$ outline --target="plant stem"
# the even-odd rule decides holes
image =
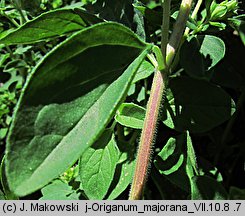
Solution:
[[[1,11],[1,15],[8,19],[14,26],[18,28],[19,26],[19,25],[14,19],[9,17],[4,11]]]
[[[16,10],[19,12],[20,16],[20,23],[21,25],[25,23],[26,21],[27,23],[27,20],[24,14],[23,13],[22,9],[21,8],[21,7],[17,1],[12,1],[12,3]]]
[[[192,19],[196,19],[197,15],[198,12],[203,2],[203,0],[198,0],[198,2],[196,4],[191,16]],[[187,27],[185,31],[185,35],[188,35],[190,30],[188,27]]]
[[[151,94],[148,103],[144,125],[141,136],[140,141],[136,166],[135,174],[129,199],[132,200],[137,200],[142,198],[144,187],[146,180],[146,175],[149,167],[149,163],[151,154],[152,144],[154,142],[154,138],[157,121],[164,90],[165,89],[163,73],[158,70],[156,70],[152,85]]]
[[[192,13],[191,17],[192,19],[196,19],[197,14],[203,2],[203,0],[198,0],[198,1]]]
[[[10,55],[10,56],[13,60],[15,58],[13,52],[12,51],[8,45],[5,46],[5,47],[7,51]]]
[[[165,66],[166,64],[166,49],[168,42],[169,26],[170,8],[171,0],[162,0],[163,16],[162,20],[161,35],[161,43],[162,57],[163,55]]]
[[[156,128],[162,102],[163,97],[165,90],[168,71],[169,66],[170,66],[181,39],[183,35],[184,27],[185,29],[187,19],[189,15],[192,0],[182,0],[179,13],[170,40],[169,44],[167,46],[166,54],[166,58],[163,56],[166,61],[166,67],[160,72],[157,68],[154,75],[150,97],[147,106],[146,114],[143,128],[140,140],[139,147],[137,155],[136,166],[129,199],[132,200],[137,200],[142,199],[145,185],[147,178],[147,172],[149,168],[150,164],[151,154],[155,136],[156,132]],[[164,25],[169,23],[165,20]],[[169,12],[165,12],[164,15],[169,14]],[[164,17],[163,19],[169,19],[169,17]],[[166,29],[163,26],[162,29]]]
[[[168,66],[170,66],[172,62],[176,52],[179,46],[181,39],[183,35],[184,30],[186,26],[187,19],[188,19],[191,7],[192,0],[182,0],[179,12],[175,25],[168,44],[167,47],[167,51],[166,62]]]

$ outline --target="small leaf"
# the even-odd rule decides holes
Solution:
[[[187,176],[185,168],[186,158],[185,150],[186,136],[185,134],[181,134],[175,138],[170,138],[159,154],[155,157],[154,162],[155,167],[157,168],[160,174],[164,175],[167,179],[180,188],[186,191],[189,191],[190,185],[188,176]]]
[[[220,28],[218,29],[220,30],[224,30],[226,28],[226,24],[221,22],[211,22],[211,21],[208,23],[212,26]]]
[[[79,31],[89,25],[90,25],[91,15],[87,15],[88,13],[78,9],[76,11],[83,15],[83,19],[77,12],[71,9],[59,9],[44,13],[30,21],[29,21],[14,31],[4,36],[0,37],[0,43],[9,45],[16,44],[27,44],[34,43],[45,40],[55,37],[59,37],[65,34],[74,32]]]
[[[207,176],[195,176],[192,178],[191,195],[191,199],[196,200],[224,200],[228,198],[227,192],[226,191],[222,185],[222,184]]]
[[[179,139],[181,138],[170,138],[166,144],[163,148],[159,153],[157,158],[161,158],[162,162],[159,159],[154,161],[156,166],[161,169],[159,169],[159,171],[161,174],[167,175],[171,174],[179,169],[183,163],[184,159],[183,154],[181,154],[180,149],[180,143],[178,142],[183,141]],[[178,148],[177,146],[178,144]]]
[[[79,197],[79,194],[78,194],[75,193],[77,192],[73,190],[71,186],[70,186],[66,183],[60,180],[54,180],[53,182],[41,189],[42,194],[43,196],[39,199],[42,200],[74,200],[75,198],[74,194],[75,195],[76,194],[77,198],[78,201]]]
[[[141,80],[145,79],[151,75],[154,71],[154,66],[152,64],[145,60],[146,61],[143,61],[138,70],[134,78],[133,83],[135,83]]]
[[[144,121],[145,113],[145,109],[142,107],[132,103],[124,103],[122,104],[121,104],[115,116],[115,120],[122,125],[128,127],[138,129],[142,129]]]
[[[132,31],[121,25],[114,23],[101,23],[79,32],[63,42],[46,56],[33,71],[25,86],[16,109],[7,140],[7,154],[6,161],[8,181],[11,189],[17,194],[23,196],[44,186],[72,166],[86,149],[96,141],[112,118],[120,104],[125,97],[135,74],[151,47],[138,39]]]
[[[0,131],[0,140],[4,139],[6,137],[8,130],[8,128],[1,128]],[[0,116],[1,116],[1,115],[0,114]]]
[[[100,200],[104,198],[108,190],[113,179],[114,174],[118,160],[118,151],[116,143],[113,135],[111,130],[106,130],[102,135],[97,142],[96,142],[84,152],[80,159],[79,167],[80,169],[80,178],[82,183],[83,189],[86,195],[89,199],[96,200]]]
[[[217,181],[218,182],[223,182],[223,178],[221,173],[218,169],[218,168],[213,165],[212,164],[212,163],[208,161],[199,155],[198,157],[199,173],[201,176],[206,175],[211,177]]]
[[[145,100],[146,98],[146,90],[144,86],[142,86],[139,93],[138,94],[136,99],[138,103],[139,101],[139,103]],[[142,121],[144,121],[144,116],[146,115],[142,116],[142,118],[143,116]],[[142,126],[143,128],[143,125]]]
[[[223,41],[219,38],[211,35],[200,36],[200,35],[196,37],[192,37],[190,41],[186,41],[181,48],[180,57],[180,62],[183,67],[188,75],[193,77],[196,78],[201,78],[210,79],[211,75],[210,70],[212,68],[224,57],[225,53],[225,45]]]
[[[206,81],[202,80],[195,80],[188,77],[177,77],[170,80],[169,85],[169,90],[167,93],[168,104],[167,111],[167,115],[165,112],[165,118],[163,122],[168,126],[179,131],[183,131],[188,130],[191,132],[198,133],[204,132],[210,130],[215,127],[228,120],[235,111],[235,104],[231,97],[222,89]],[[172,120],[166,119],[166,116]]]
[[[172,138],[170,138],[166,144],[158,155],[165,161],[166,160],[174,153],[176,146],[176,139]]]

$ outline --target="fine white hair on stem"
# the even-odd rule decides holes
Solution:
[[[165,19],[169,19],[170,16],[166,17],[169,13],[169,11],[164,11],[165,10],[170,10],[170,7],[167,7],[163,10],[164,14],[163,20],[163,24],[162,28],[166,32],[162,32],[162,41],[161,39],[163,50],[162,48],[163,60],[165,65],[161,71],[157,69],[154,75],[150,96],[147,106],[146,114],[143,127],[138,150],[136,162],[136,166],[132,183],[131,188],[129,199],[134,200],[141,199],[143,195],[144,188],[149,170],[151,160],[152,150],[155,139],[157,129],[157,125],[159,116],[162,106],[162,100],[166,91],[166,87],[168,71],[179,45],[185,29],[187,20],[189,15],[191,6],[192,0],[182,0],[179,13],[170,38],[168,45],[167,46],[168,30],[164,28],[168,26],[168,21],[164,20]],[[168,3],[171,0],[164,0],[163,6]]]

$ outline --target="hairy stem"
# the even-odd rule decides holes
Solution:
[[[140,140],[136,163],[136,166],[129,199],[132,200],[137,200],[142,199],[145,185],[147,178],[147,174],[150,164],[151,154],[155,136],[156,132],[156,128],[162,102],[162,100],[165,90],[168,71],[169,66],[170,66],[183,34],[187,19],[189,15],[192,0],[182,0],[179,13],[169,42],[167,46],[166,53],[163,57],[167,67],[160,71],[161,70],[156,69],[152,85],[150,97],[147,106],[146,114],[145,118],[142,132]],[[163,22],[163,25],[168,24],[168,22]],[[165,17],[162,19],[169,19],[169,17]],[[162,29],[166,29],[163,26]],[[166,12],[165,14],[170,14]],[[167,3],[167,1],[164,2]],[[162,34],[165,35],[165,33]]]
[[[165,88],[164,81],[163,73],[158,70],[156,70],[152,85],[151,94],[148,103],[146,115],[142,132],[140,140],[140,146],[139,144],[138,154],[135,173],[134,180],[133,180],[131,193],[129,199],[132,200],[138,200],[142,198],[144,187],[146,180],[146,175],[148,170],[151,153],[152,145],[153,141],[154,143],[154,138],[156,126],[163,94]]]

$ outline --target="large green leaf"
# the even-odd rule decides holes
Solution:
[[[197,80],[187,77],[177,77],[170,80],[169,85],[169,90],[167,93],[167,97],[166,108],[167,112],[165,112],[163,118],[166,125],[179,131],[183,131],[188,130],[191,132],[201,133],[209,130],[228,120],[235,111],[235,105],[232,99],[223,89],[208,82],[203,80]]]
[[[111,130],[105,130],[105,131],[99,139],[99,140],[86,150],[81,157],[79,165],[80,171],[80,178],[82,183],[83,189],[87,197],[94,200],[100,200],[104,198],[108,190],[113,179],[119,157],[119,152],[115,140],[114,136]]]
[[[52,38],[61,36],[65,34],[74,32],[79,31],[85,27],[90,25],[94,23],[98,23],[100,20],[94,16],[80,9],[60,9],[58,10],[51,11],[42,14],[34,19],[26,23],[18,28],[14,31],[2,37],[0,36],[0,43],[7,44],[7,45],[14,44],[20,44],[33,43]]]
[[[211,35],[207,35],[203,36],[199,36],[193,37],[190,41],[186,41],[183,45],[181,49],[180,56],[180,62],[181,64],[184,68],[187,74],[195,78],[205,78],[209,79],[210,78],[212,74],[210,71],[211,67],[212,68],[224,57],[225,53],[225,45],[223,41],[219,38]]]
[[[6,159],[7,175],[10,187],[15,193],[23,196],[40,188],[69,168],[91,144],[95,142],[111,119],[119,105],[126,95],[130,85],[139,66],[144,59],[151,47],[137,38],[133,32],[119,24],[113,23],[104,23],[95,25],[79,32],[62,43],[46,56],[35,69],[25,86],[17,106],[7,141],[7,155]]]

